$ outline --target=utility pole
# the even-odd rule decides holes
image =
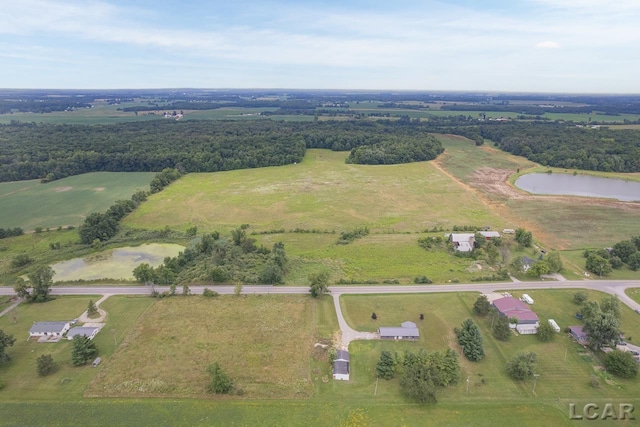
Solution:
[[[537,379],[540,375],[538,374],[533,374],[534,378],[534,382],[532,392],[535,396],[535,390]]]
[[[469,382],[470,378],[468,377],[467,376],[466,383],[466,394],[470,393],[469,392]]]

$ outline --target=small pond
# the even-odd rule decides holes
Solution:
[[[133,279],[132,271],[140,264],[146,263],[154,267],[161,265],[165,257],[173,257],[186,248],[176,244],[158,244],[154,243],[133,247],[124,247],[93,254],[84,258],[78,258],[53,264],[52,268],[56,273],[53,279],[55,281],[89,280],[106,279]]]
[[[640,201],[640,182],[598,177],[587,175],[553,174],[540,173],[534,173],[521,176],[516,180],[515,185],[519,188],[531,193],[536,194],[569,195],[592,197],[614,198],[623,201]]]

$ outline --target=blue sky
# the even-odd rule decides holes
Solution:
[[[523,92],[640,93],[640,0],[538,0],[434,1],[424,0],[316,1],[271,0],[261,1],[73,0],[0,0],[0,88],[288,88],[504,91]]]

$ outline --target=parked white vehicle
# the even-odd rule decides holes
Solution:
[[[555,331],[556,332],[560,332],[560,330],[561,330],[559,326],[554,319],[548,319],[548,322],[552,327]]]
[[[523,294],[521,297],[521,300],[526,303],[531,305],[534,304],[534,300],[527,294]]]

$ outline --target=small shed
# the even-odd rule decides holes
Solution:
[[[97,367],[101,362],[101,357],[97,357],[93,362],[92,365],[93,367]]]
[[[583,327],[581,326],[569,326],[569,329],[570,333],[578,343],[582,344],[586,344],[588,340],[587,334],[583,331]]]
[[[340,380],[349,381],[350,377],[350,356],[348,351],[344,350],[337,350],[336,358],[334,359],[333,366],[333,380]]]

